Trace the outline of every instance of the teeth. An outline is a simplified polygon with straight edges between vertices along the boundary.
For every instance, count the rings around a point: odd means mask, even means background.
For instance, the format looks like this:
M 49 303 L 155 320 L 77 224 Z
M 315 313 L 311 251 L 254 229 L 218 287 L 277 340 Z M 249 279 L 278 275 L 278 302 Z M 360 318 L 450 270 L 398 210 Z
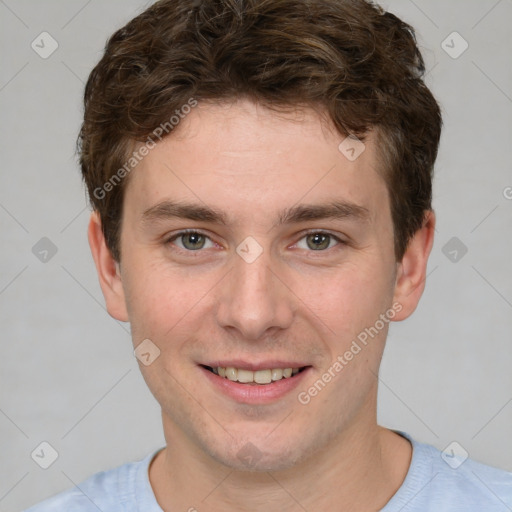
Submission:
M 282 379 L 283 375 L 283 370 L 281 369 L 272 369 L 271 372 L 271 377 L 272 381 L 276 381 Z
M 235 379 L 239 382 L 245 383 L 249 383 L 254 381 L 254 372 L 242 369 L 237 370 L 237 379 Z
M 226 368 L 225 369 L 225 377 L 230 380 L 232 381 L 236 381 L 237 379 L 238 373 L 237 369 L 236 369 L 232 367 L 228 367 Z
M 271 374 L 271 370 L 267 369 L 269 370 L 261 370 L 254 372 L 250 372 L 253 373 L 253 381 L 259 384 L 267 384 L 271 382 L 272 382 Z
M 295 375 L 299 372 L 299 368 L 269 369 L 253 371 L 231 367 L 219 367 L 213 368 L 213 372 L 221 377 L 226 378 L 232 381 L 237 381 L 243 383 L 247 383 L 268 384 L 274 381 L 280 380 L 283 378 L 289 378 L 293 375 Z

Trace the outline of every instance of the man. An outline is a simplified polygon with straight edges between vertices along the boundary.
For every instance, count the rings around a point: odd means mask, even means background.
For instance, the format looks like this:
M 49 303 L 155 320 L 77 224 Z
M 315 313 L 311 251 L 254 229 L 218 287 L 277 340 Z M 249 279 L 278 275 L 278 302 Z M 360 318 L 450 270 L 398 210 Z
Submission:
M 409 435 L 379 427 L 376 419 L 377 377 L 390 321 L 402 321 L 414 312 L 424 288 L 427 261 L 433 242 L 435 219 L 431 206 L 432 172 L 441 132 L 440 108 L 422 80 L 424 66 L 410 26 L 364 0 L 163 0 L 153 5 L 113 35 L 86 85 L 84 122 L 80 136 L 81 167 L 94 210 L 89 227 L 89 240 L 109 313 L 118 320 L 130 322 L 134 346 L 144 378 L 161 407 L 166 447 L 140 461 L 95 475 L 75 488 L 28 510 L 36 510 L 171 511 L 503 511 L 512 508 L 512 475 L 470 460 L 449 467 L 435 448 L 415 442 Z

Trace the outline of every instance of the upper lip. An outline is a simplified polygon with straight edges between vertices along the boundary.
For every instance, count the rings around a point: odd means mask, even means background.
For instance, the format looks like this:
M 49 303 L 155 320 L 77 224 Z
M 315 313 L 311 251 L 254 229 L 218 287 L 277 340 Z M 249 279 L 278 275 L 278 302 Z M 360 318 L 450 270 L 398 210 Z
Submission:
M 297 362 L 278 360 L 270 360 L 259 362 L 250 362 L 236 359 L 234 360 L 220 360 L 203 364 L 203 366 L 209 366 L 213 368 L 221 367 L 225 368 L 230 367 L 252 371 L 264 370 L 269 369 L 301 368 L 309 365 L 301 362 Z

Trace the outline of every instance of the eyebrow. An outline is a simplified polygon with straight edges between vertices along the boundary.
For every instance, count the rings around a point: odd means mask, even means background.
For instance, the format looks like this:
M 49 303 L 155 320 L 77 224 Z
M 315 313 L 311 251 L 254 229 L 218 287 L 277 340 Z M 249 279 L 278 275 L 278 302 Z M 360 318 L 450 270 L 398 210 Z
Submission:
M 272 227 L 287 224 L 292 224 L 307 221 L 330 219 L 345 220 L 353 220 L 362 222 L 369 221 L 370 213 L 368 209 L 355 203 L 339 200 L 334 200 L 324 204 L 301 204 L 280 211 L 277 216 L 277 220 Z M 228 217 L 226 213 L 217 209 L 193 203 L 165 200 L 145 210 L 142 215 L 142 220 L 144 224 L 152 221 L 165 220 L 173 218 L 178 218 L 227 225 Z

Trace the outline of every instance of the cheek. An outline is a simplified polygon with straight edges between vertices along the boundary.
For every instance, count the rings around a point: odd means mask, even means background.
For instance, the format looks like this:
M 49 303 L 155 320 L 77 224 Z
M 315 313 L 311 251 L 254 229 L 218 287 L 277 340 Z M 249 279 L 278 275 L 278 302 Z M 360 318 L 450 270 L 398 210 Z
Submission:
M 187 317 L 193 314 L 194 308 L 200 301 L 204 284 L 202 280 L 193 280 L 176 272 L 172 272 L 168 266 L 159 263 L 149 264 L 143 258 L 138 262 L 134 260 L 127 263 L 132 266 L 123 282 L 125 291 L 127 307 L 135 344 L 139 338 L 150 338 L 161 339 L 170 333 L 176 325 L 186 322 Z
M 318 274 L 306 277 L 300 276 L 296 282 L 297 295 L 302 299 L 306 307 L 316 324 L 321 323 L 324 327 L 328 337 L 337 340 L 336 345 L 343 345 L 350 342 L 364 328 L 374 324 L 381 314 L 389 308 L 394 293 L 389 279 L 382 278 L 389 274 L 389 269 L 384 269 L 382 262 L 375 261 L 374 264 L 348 264 L 324 275 Z

